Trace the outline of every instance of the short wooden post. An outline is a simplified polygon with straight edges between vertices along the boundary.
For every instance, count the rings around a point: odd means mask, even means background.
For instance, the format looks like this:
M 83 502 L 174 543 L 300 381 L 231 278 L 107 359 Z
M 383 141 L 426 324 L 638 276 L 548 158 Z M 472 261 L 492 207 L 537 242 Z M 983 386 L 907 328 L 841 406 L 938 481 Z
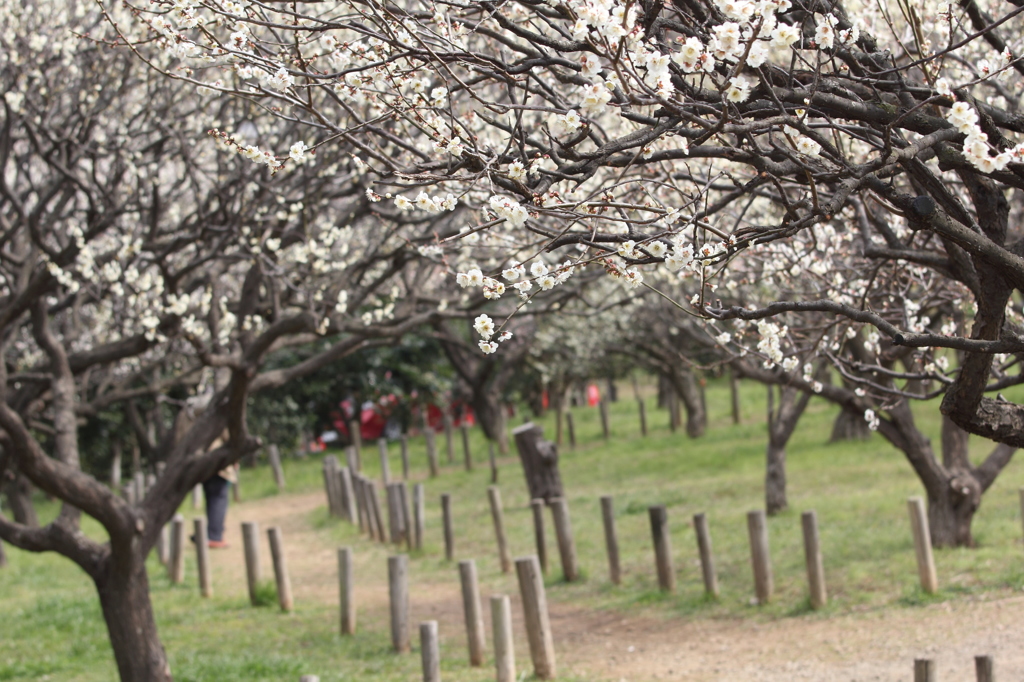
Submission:
M 261 581 L 261 570 L 259 558 L 259 530 L 257 522 L 242 522 L 242 533 L 248 591 L 252 606 L 259 606 L 258 586 Z
M 180 584 L 184 578 L 184 542 L 185 538 L 184 531 L 184 517 L 180 514 L 175 514 L 171 523 L 171 539 L 170 560 L 168 565 L 171 584 Z
M 553 640 L 546 600 L 543 578 L 537 558 L 534 555 L 516 559 L 515 563 L 522 601 L 531 657 L 533 663 L 535 676 L 540 679 L 553 679 L 556 673 Z
M 446 448 L 447 463 L 450 465 L 454 463 L 453 428 L 453 422 L 450 416 L 445 415 L 443 422 Z
M 694 514 L 693 521 L 697 539 L 705 591 L 707 595 L 718 597 L 719 591 L 712 551 L 712 547 L 707 518 L 704 513 Z
M 381 437 L 378 441 L 378 447 L 381 471 L 382 485 L 387 486 L 391 481 L 389 459 L 387 440 Z
M 372 526 L 369 521 L 369 517 L 367 501 L 361 475 L 351 472 L 350 477 L 352 482 L 355 499 L 357 507 L 357 518 L 360 532 L 366 532 L 372 539 L 373 535 Z
M 445 554 L 446 560 L 452 561 L 454 556 L 454 539 L 452 526 L 451 507 L 451 501 L 450 494 L 445 493 L 441 495 L 441 500 Z
M 392 645 L 394 650 L 399 653 L 404 653 L 410 651 L 409 616 L 408 561 L 408 556 L 403 554 L 388 556 L 388 570 Z
M 606 548 L 609 565 L 609 573 L 610 581 L 616 585 L 621 584 L 621 571 L 616 528 L 612 496 L 605 495 L 600 498 Z
M 929 526 L 924 500 L 920 496 L 908 497 L 908 508 L 910 516 L 921 587 L 924 592 L 933 593 L 937 591 L 938 587 L 937 575 L 932 551 Z
M 496 485 L 498 482 L 498 469 L 496 460 L 494 442 L 489 440 L 488 445 L 488 453 L 491 476 L 491 484 Z
M 484 661 L 485 639 L 484 627 L 479 595 L 479 589 L 477 571 L 474 560 L 464 560 L 459 562 L 459 571 L 463 602 L 464 618 L 465 620 L 470 666 L 482 666 Z
M 394 484 L 398 500 L 398 504 L 400 515 L 402 522 L 402 538 L 406 544 L 407 550 L 413 550 L 412 525 L 412 517 L 410 511 L 409 496 L 405 480 Z
M 169 544 L 169 537 L 170 533 L 169 524 L 164 524 L 161 529 L 156 542 L 156 551 L 158 559 L 162 565 L 167 566 L 169 561 L 169 553 L 170 549 Z
M 555 498 L 550 503 L 564 578 L 568 583 L 578 579 L 577 555 L 573 537 L 567 502 L 564 498 Z
M 345 448 L 346 458 L 346 462 L 350 472 L 354 475 L 361 472 L 361 458 L 355 447 L 351 445 Z
M 467 424 L 462 424 L 460 427 L 464 458 L 464 467 L 466 471 L 472 471 L 473 467 L 469 436 L 469 430 Z
M 343 547 L 338 549 L 339 590 L 340 612 L 340 626 L 342 635 L 353 635 L 356 630 L 356 613 L 354 599 L 354 584 L 352 558 L 352 551 L 350 547 Z
M 422 663 L 423 682 L 440 682 L 440 657 L 438 637 L 438 622 L 434 621 L 427 621 L 420 624 L 421 663 Z
M 377 538 L 381 543 L 386 544 L 388 540 L 386 528 L 383 521 L 384 517 L 382 513 L 381 506 L 375 483 L 371 480 L 367 479 L 366 484 L 369 494 L 371 508 L 374 519 L 374 524 L 376 528 Z
M 515 660 L 512 630 L 512 621 L 510 600 L 507 595 L 497 595 L 490 598 L 496 674 L 496 682 L 516 682 Z
M 145 474 L 140 471 L 134 474 L 132 482 L 134 487 L 136 504 L 141 504 L 145 496 L 146 491 L 145 482 Z
M 390 483 L 387 488 L 389 519 L 389 527 L 392 544 L 401 544 L 406 542 L 409 534 L 408 523 L 402 491 L 405 483 Z
M 293 609 L 293 602 L 291 586 L 283 544 L 282 534 L 278 527 L 269 527 L 268 536 L 274 571 L 279 605 L 282 611 L 289 612 Z
M 362 446 L 361 429 L 361 424 L 359 419 L 354 419 L 349 422 L 349 429 L 351 445 L 355 458 L 357 464 L 356 468 L 361 471 L 361 450 Z
M 425 435 L 428 462 L 429 474 L 431 478 L 437 477 L 439 471 L 436 443 L 436 437 L 434 432 L 428 425 Z
M 995 682 L 994 667 L 994 661 L 992 656 L 986 655 L 975 656 L 976 682 Z
M 337 492 L 337 488 L 333 474 L 335 468 L 337 468 L 337 458 L 331 455 L 324 458 L 322 466 L 322 472 L 327 500 L 329 516 L 336 517 L 340 515 L 340 506 Z
M 408 441 L 408 437 L 403 434 L 400 440 L 400 453 L 401 459 L 403 480 L 408 480 L 409 476 L 409 464 Z
M 207 520 L 202 517 L 193 519 L 194 531 L 194 542 L 197 554 L 197 569 L 201 597 L 208 598 L 213 595 L 207 528 Z
M 347 466 L 339 469 L 338 473 L 344 506 L 344 515 L 348 521 L 354 524 L 358 522 L 358 515 L 357 502 L 354 491 L 351 473 Z
M 647 419 L 646 412 L 645 402 L 642 398 L 638 398 L 638 404 L 639 416 L 641 435 L 645 437 L 648 435 Z
M 805 558 L 809 587 L 811 608 L 819 609 L 827 604 L 827 595 L 816 513 L 815 511 L 802 512 L 801 518 L 805 553 Z
M 499 554 L 501 569 L 503 573 L 507 573 L 511 571 L 511 558 L 508 547 L 504 524 L 502 503 L 499 488 L 496 486 L 488 486 L 488 494 Z
M 413 488 L 412 515 L 413 513 L 413 542 L 415 550 L 421 550 L 423 546 L 424 524 L 424 513 L 425 509 L 424 498 L 424 489 L 422 484 L 415 484 Z
M 236 470 L 236 480 L 230 484 L 233 503 L 241 503 L 241 470 Z
M 748 512 L 747 519 L 756 597 L 759 605 L 767 604 L 770 600 L 773 593 L 773 579 L 769 549 L 768 531 L 765 513 L 762 509 Z
M 914 682 L 937 682 L 937 673 L 934 659 L 915 659 L 914 664 Z
M 576 438 L 574 426 L 574 420 L 572 412 L 570 410 L 566 410 L 565 415 L 567 432 L 571 449 L 576 447 Z
M 268 447 L 268 456 L 275 484 L 280 492 L 285 488 L 285 480 L 282 467 L 279 450 L 275 443 Z
M 545 504 L 543 499 L 534 499 L 530 501 L 532 513 L 534 529 L 535 541 L 539 563 L 543 574 L 547 572 L 548 567 L 546 545 L 544 517 L 544 510 Z
M 193 487 L 191 496 L 192 500 L 192 506 L 193 510 L 198 510 L 202 508 L 202 501 L 203 493 L 202 484 L 197 484 Z
M 604 440 L 608 440 L 610 436 L 607 406 L 607 401 L 603 398 L 599 403 L 599 409 L 602 429 L 602 433 Z
M 667 519 L 667 511 L 664 505 L 649 506 L 649 515 L 654 547 L 659 588 L 663 591 L 674 592 L 675 588 L 675 577 L 671 552 L 671 539 Z

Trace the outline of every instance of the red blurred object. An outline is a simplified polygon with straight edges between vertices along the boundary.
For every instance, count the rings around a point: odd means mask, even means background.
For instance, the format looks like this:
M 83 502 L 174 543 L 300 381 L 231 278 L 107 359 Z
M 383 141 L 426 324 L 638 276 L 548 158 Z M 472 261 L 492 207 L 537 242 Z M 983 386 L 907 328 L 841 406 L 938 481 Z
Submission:
M 541 401 L 542 407 L 545 410 L 549 408 L 549 394 L 546 389 L 542 391 Z
M 601 396 L 600 395 L 600 390 L 596 384 L 590 383 L 587 387 L 587 400 L 589 406 L 593 407 L 599 404 Z

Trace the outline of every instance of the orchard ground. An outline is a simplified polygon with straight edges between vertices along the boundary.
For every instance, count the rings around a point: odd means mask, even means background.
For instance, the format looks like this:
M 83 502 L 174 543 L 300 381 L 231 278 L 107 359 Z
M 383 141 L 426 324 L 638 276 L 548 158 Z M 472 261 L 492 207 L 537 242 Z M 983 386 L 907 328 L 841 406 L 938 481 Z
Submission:
M 919 591 L 905 498 L 923 491 L 902 455 L 876 436 L 865 442 L 826 444 L 835 410 L 821 401 L 813 402 L 789 445 L 789 510 L 769 521 L 776 590 L 772 604 L 754 606 L 745 513 L 762 506 L 765 440 L 764 388 L 743 384 L 743 424 L 732 425 L 725 382 L 708 385 L 709 430 L 699 441 L 669 432 L 667 414 L 647 395 L 650 436 L 640 438 L 636 402 L 628 389 L 611 406 L 612 440 L 602 441 L 597 409 L 574 409 L 579 447 L 562 446 L 561 467 L 584 578 L 573 585 L 562 582 L 552 527 L 548 519 L 548 595 L 561 680 L 907 680 L 915 657 L 935 657 L 942 679 L 973 680 L 973 655 L 993 654 L 1000 678 L 1024 678 L 1024 635 L 1017 626 L 1024 614 L 1024 551 L 1017 489 L 1024 484 L 1024 463 L 1013 461 L 985 496 L 974 525 L 978 548 L 936 551 L 941 592 L 929 597 Z M 161 634 L 177 681 L 292 680 L 307 672 L 328 680 L 419 680 L 419 656 L 391 654 L 387 617 L 386 557 L 392 550 L 360 536 L 350 524 L 327 517 L 318 458 L 285 461 L 287 493 L 277 494 L 267 467 L 243 471 L 242 502 L 229 510 L 229 550 L 213 552 L 214 598 L 199 598 L 193 552 L 188 551 L 185 585 L 171 586 L 154 556 L 150 560 L 150 580 Z M 481 670 L 468 667 L 456 564 L 444 562 L 438 496 L 452 493 L 457 559 L 476 558 L 489 636 L 487 596 L 498 593 L 513 594 L 519 671 L 531 672 L 514 574 L 501 574 L 485 492 L 490 477 L 483 438 L 473 434 L 475 471 L 463 472 L 461 442 L 455 438 L 455 464 L 444 465 L 438 479 L 427 479 L 423 439 L 411 440 L 412 481 L 426 483 L 426 545 L 411 560 L 411 622 L 440 621 L 443 679 L 459 682 L 493 680 L 491 661 Z M 85 575 L 61 556 L 29 554 L 7 547 L 10 565 L 0 572 L 0 593 L 6 614 L 0 623 L 0 680 L 108 681 L 117 676 L 95 594 Z M 283 529 L 296 603 L 295 613 L 248 606 L 239 525 L 244 519 Z M 528 493 L 514 452 L 499 461 L 507 530 L 514 557 L 534 552 Z M 823 611 L 811 612 L 807 596 L 799 513 L 812 508 L 818 513 L 830 603 Z M 677 593 L 666 596 L 657 590 L 647 506 L 667 505 L 677 576 Z M 338 634 L 336 547 L 350 544 L 355 552 L 358 635 L 344 639 Z M 701 510 L 708 515 L 722 594 L 716 601 L 704 597 L 691 518 Z M 624 576 L 621 587 L 608 582 L 599 504 L 602 494 L 614 495 Z M 940 428 L 936 404 L 917 405 L 921 423 L 937 445 Z M 364 447 L 364 472 L 379 477 L 376 445 Z M 983 456 L 992 445 L 973 438 L 972 455 Z M 401 473 L 396 443 L 392 447 L 391 475 Z M 263 576 L 272 577 L 264 532 Z M 542 419 L 547 437 L 554 438 L 552 414 Z M 446 462 L 443 437 L 438 439 L 441 462 Z M 88 524 L 85 532 L 101 534 L 97 524 Z M 182 513 L 194 515 L 187 500 Z

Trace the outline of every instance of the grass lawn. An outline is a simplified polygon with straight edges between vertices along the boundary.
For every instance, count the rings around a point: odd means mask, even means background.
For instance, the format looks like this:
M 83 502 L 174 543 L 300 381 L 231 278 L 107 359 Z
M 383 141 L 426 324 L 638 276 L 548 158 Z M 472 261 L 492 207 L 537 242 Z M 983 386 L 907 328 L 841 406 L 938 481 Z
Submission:
M 754 607 L 745 514 L 763 506 L 765 389 L 757 384 L 742 385 L 743 424 L 731 424 L 727 382 L 712 382 L 707 393 L 710 421 L 707 435 L 697 441 L 669 432 L 667 414 L 648 396 L 649 437 L 640 438 L 635 400 L 625 384 L 611 410 L 612 439 L 603 442 L 597 408 L 574 409 L 578 448 L 563 447 L 560 464 L 584 579 L 571 585 L 562 582 L 553 530 L 548 521 L 548 600 L 657 618 L 722 619 L 824 618 L 849 611 L 915 607 L 932 601 L 1003 595 L 1024 585 L 1018 487 L 1024 484 L 1024 463 L 1013 461 L 985 497 L 973 526 L 978 549 L 936 551 L 940 594 L 926 597 L 919 590 L 905 498 L 924 493 L 903 456 L 876 435 L 864 442 L 826 444 L 836 410 L 819 399 L 812 402 L 788 448 L 789 510 L 769 520 L 775 599 L 766 606 Z M 418 680 L 419 656 L 390 656 L 386 621 L 362 619 L 358 636 L 342 639 L 335 630 L 336 587 L 317 604 L 298 604 L 295 614 L 280 616 L 274 608 L 253 609 L 237 595 L 198 600 L 193 586 L 170 586 L 153 557 L 151 567 L 152 594 L 162 636 L 177 680 L 297 680 L 302 673 L 315 672 L 324 680 Z M 113 680 L 116 675 L 97 600 L 89 579 L 70 562 L 55 555 L 32 555 L 8 547 L 9 566 L 0 572 L 0 680 Z M 474 432 L 475 471 L 463 472 L 461 445 L 456 432 L 455 465 L 446 465 L 443 435 L 438 440 L 443 472 L 427 481 L 423 439 L 412 439 L 410 449 L 414 478 L 427 485 L 427 546 L 412 557 L 414 580 L 425 584 L 457 580 L 454 568 L 443 560 L 438 498 L 443 491 L 452 494 L 458 558 L 477 558 L 483 595 L 514 589 L 514 579 L 500 573 L 486 495 L 489 474 L 483 438 Z M 506 527 L 514 556 L 533 552 L 532 522 L 525 483 L 514 454 L 500 460 Z M 806 590 L 799 512 L 817 510 L 830 603 L 822 612 L 810 612 Z M 647 506 L 667 505 L 677 577 L 677 593 L 665 596 L 657 590 Z M 382 566 L 389 549 L 359 539 L 349 524 L 327 519 L 323 507 L 309 514 L 308 523 L 327 546 L 350 544 Z M 704 598 L 691 516 L 698 511 L 708 515 L 721 592 L 717 601 Z M 609 584 L 599 504 L 603 494 L 614 495 L 624 580 L 619 588 Z M 460 640 L 443 643 L 444 678 L 455 682 L 493 679 L 492 668 L 469 669 Z M 284 461 L 289 493 L 321 489 L 320 459 Z M 267 467 L 243 471 L 243 497 L 249 500 L 277 495 Z M 940 430 L 936 404 L 916 406 L 922 426 L 938 447 Z M 375 445 L 364 448 L 364 469 L 371 478 L 380 474 Z M 991 445 L 973 438 L 972 453 L 977 459 L 987 453 Z M 391 472 L 399 476 L 398 447 L 392 446 Z M 521 670 L 526 668 L 526 642 L 517 642 Z M 554 438 L 552 414 L 541 420 L 549 437 Z M 102 530 L 92 523 L 85 532 L 100 537 Z M 56 513 L 55 505 L 43 505 L 44 516 Z

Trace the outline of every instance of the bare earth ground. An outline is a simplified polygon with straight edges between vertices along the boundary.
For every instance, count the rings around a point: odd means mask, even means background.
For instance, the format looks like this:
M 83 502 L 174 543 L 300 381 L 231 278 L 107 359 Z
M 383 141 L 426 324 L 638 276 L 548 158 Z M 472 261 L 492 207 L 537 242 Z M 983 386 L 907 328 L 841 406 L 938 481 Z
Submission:
M 936 658 L 941 680 L 974 680 L 973 658 L 977 653 L 994 655 L 999 680 L 1024 680 L 1024 596 L 955 601 L 922 607 L 888 609 L 823 618 L 808 616 L 757 622 L 751 619 L 716 619 L 648 618 L 609 611 L 592 611 L 557 602 L 549 590 L 549 605 L 560 670 L 588 679 L 633 682 L 645 680 L 730 681 L 787 681 L 794 680 L 903 681 L 911 679 L 914 657 Z M 325 503 L 320 493 L 281 496 L 231 507 L 226 538 L 233 547 L 214 553 L 213 564 L 218 592 L 244 594 L 244 579 L 229 580 L 228 576 L 244 576 L 239 521 L 257 520 L 262 528 L 278 524 L 284 534 L 296 603 L 337 603 L 335 548 L 323 532 L 309 527 L 308 514 Z M 462 646 L 464 633 L 459 586 L 455 569 L 449 582 L 417 580 L 414 560 L 411 583 L 412 623 L 438 619 L 442 638 Z M 356 548 L 357 597 L 360 623 L 387 633 L 387 581 L 379 547 L 362 538 Z M 514 575 L 481 581 L 483 596 L 501 591 L 513 596 L 517 654 L 521 669 L 528 669 L 526 642 Z M 489 635 L 489 609 L 484 603 L 485 621 Z M 269 572 L 269 560 L 264 556 L 264 576 Z

